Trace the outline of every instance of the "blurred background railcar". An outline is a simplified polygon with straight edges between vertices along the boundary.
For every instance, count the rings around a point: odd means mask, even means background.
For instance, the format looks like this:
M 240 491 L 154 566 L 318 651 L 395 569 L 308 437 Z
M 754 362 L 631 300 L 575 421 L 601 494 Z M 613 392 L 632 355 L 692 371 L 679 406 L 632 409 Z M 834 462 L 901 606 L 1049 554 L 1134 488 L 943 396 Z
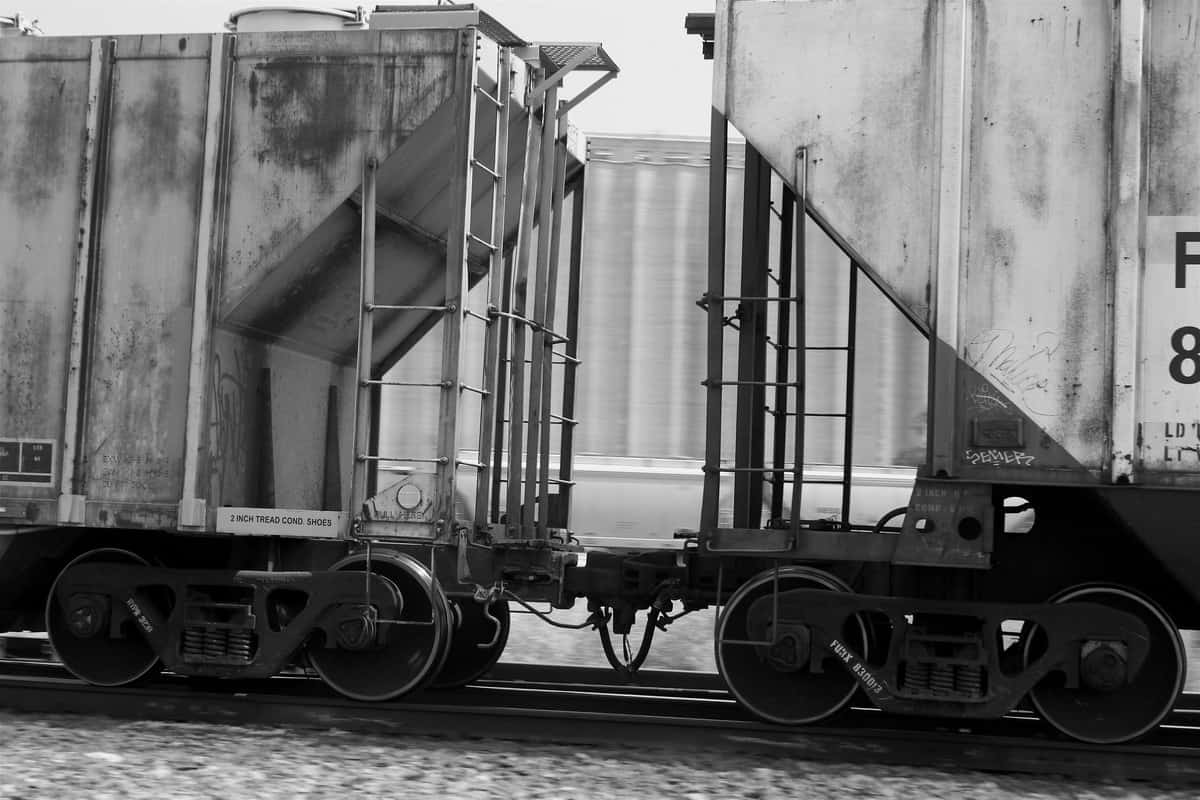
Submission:
M 582 362 L 576 396 L 575 473 L 571 526 L 578 533 L 625 538 L 669 538 L 673 530 L 698 526 L 704 447 L 705 314 L 695 305 L 706 286 L 709 142 L 705 138 L 643 135 L 588 135 L 581 296 L 579 347 Z M 853 439 L 856 489 L 851 502 L 851 523 L 871 525 L 886 511 L 906 503 L 917 463 L 924 459 L 927 341 L 870 281 L 859 281 Z M 810 301 L 806 330 L 809 345 L 844 345 L 849 305 L 850 259 L 814 225 L 807 240 L 806 290 Z M 388 388 L 382 400 L 380 451 L 435 450 L 438 409 L 423 403 L 419 388 Z M 810 356 L 807 373 L 810 411 L 843 411 L 847 360 L 841 352 L 829 351 Z M 830 477 L 842 459 L 843 420 L 819 417 L 808 424 L 805 458 L 811 478 Z M 743 168 L 740 140 L 730 144 L 727 256 L 732 286 L 739 271 Z M 431 380 L 440 373 L 440 340 L 428 336 L 388 375 L 391 381 Z M 806 492 L 802 517 L 840 519 L 840 493 L 831 486 L 816 486 Z M 479 427 L 471 422 L 463 430 L 464 460 L 473 461 Z M 469 375 L 482 370 L 482 354 L 477 346 L 466 351 Z M 736 362 L 737 341 L 729 336 L 725 349 L 727 374 Z M 463 475 L 460 503 L 470 505 L 472 477 Z M 721 514 L 732 515 L 730 480 Z M 734 407 L 726 407 L 724 425 L 734 425 Z M 726 441 L 722 458 L 733 461 L 733 444 Z M 566 304 L 565 286 L 560 287 L 560 307 Z M 772 190 L 778 204 L 778 180 Z M 581 202 L 573 192 L 568 203 Z

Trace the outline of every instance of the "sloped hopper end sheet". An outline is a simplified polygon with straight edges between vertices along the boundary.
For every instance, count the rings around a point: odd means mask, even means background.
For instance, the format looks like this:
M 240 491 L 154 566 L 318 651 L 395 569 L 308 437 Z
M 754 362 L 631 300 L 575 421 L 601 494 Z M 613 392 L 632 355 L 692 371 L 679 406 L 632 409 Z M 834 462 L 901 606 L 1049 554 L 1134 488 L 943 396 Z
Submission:
M 716 15 L 716 52 L 713 104 L 793 187 L 801 177 L 799 152 L 806 148 L 808 203 L 812 212 L 916 319 L 928 321 L 930 310 L 930 267 L 936 232 L 935 184 L 939 176 L 937 132 L 942 103 L 937 82 L 940 5 L 937 0 L 863 0 L 765 3 L 719 0 Z
M 381 159 L 377 175 L 376 303 L 400 305 L 442 305 L 445 297 L 446 239 L 450 216 L 450 170 L 457 137 L 466 135 L 454 118 L 456 105 L 455 64 L 459 31 L 428 30 L 340 34 L 328 38 L 338 53 L 279 54 L 279 42 L 250 36 L 248 49 L 240 42 L 232 116 L 228 231 L 219 324 L 336 363 L 352 363 L 356 352 L 359 299 L 362 167 L 373 127 Z M 380 313 L 375 320 L 376 371 L 398 360 L 442 315 L 434 313 Z M 482 102 L 477 109 L 475 150 L 485 164 L 493 160 L 496 109 Z M 510 114 L 509 173 L 519 177 L 524 156 L 524 112 L 514 105 Z M 473 229 L 486 231 L 491 208 L 490 183 L 474 180 Z M 472 284 L 484 274 L 487 251 L 473 241 L 469 256 Z M 483 88 L 495 93 L 494 81 L 481 70 L 478 77 Z M 510 203 L 509 231 L 516 229 L 516 203 Z M 258 44 L 258 57 L 244 55 Z

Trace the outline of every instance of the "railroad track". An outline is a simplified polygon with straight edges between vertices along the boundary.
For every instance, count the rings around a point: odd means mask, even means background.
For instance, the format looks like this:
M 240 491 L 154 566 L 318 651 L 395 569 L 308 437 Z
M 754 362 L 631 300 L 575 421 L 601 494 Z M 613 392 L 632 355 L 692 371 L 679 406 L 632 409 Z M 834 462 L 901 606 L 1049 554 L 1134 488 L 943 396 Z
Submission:
M 1132 745 L 1099 747 L 1056 739 L 1028 712 L 1018 712 L 1000 720 L 966 724 L 885 715 L 871 709 L 853 708 L 830 724 L 799 729 L 782 728 L 755 721 L 728 696 L 714 675 L 644 671 L 637 685 L 624 685 L 607 669 L 503 664 L 474 686 L 451 692 L 426 691 L 401 702 L 363 704 L 337 697 L 320 682 L 297 676 L 233 683 L 200 682 L 164 675 L 136 688 L 105 689 L 88 686 L 69 676 L 59 665 L 45 662 L 4 660 L 0 662 L 0 708 L 22 712 L 99 715 L 128 719 L 274 725 L 367 732 L 552 742 L 580 746 L 615 744 L 683 750 L 718 750 L 815 761 L 916 765 L 939 769 L 1065 775 L 1074 778 L 1200 784 L 1200 712 L 1195 695 L 1171 716 L 1165 726 L 1146 740 Z

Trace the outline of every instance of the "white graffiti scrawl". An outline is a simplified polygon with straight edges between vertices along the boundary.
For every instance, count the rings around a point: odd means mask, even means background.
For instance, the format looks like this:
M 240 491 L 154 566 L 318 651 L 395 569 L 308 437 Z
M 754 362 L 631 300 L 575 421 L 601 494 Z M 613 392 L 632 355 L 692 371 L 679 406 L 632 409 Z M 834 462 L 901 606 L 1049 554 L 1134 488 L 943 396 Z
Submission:
M 1014 331 L 1002 329 L 989 329 L 974 336 L 966 345 L 963 352 L 963 360 L 1029 412 L 1042 416 L 1055 416 L 1055 400 L 1050 391 L 1050 376 L 1053 372 L 1053 360 L 1060 346 L 1060 336 L 1051 330 L 1037 333 L 1032 343 L 1018 343 Z
M 1024 451 L 1019 451 L 991 448 L 989 449 L 967 449 L 964 454 L 964 460 L 967 464 L 999 467 L 1008 466 L 1030 467 L 1034 464 L 1036 457 Z

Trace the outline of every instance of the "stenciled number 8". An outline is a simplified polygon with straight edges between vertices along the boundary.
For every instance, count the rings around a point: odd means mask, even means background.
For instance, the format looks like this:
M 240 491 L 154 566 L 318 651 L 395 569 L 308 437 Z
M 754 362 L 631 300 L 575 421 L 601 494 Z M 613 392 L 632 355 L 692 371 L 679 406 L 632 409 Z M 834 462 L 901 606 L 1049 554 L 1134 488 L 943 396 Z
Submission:
M 1171 343 L 1176 355 L 1172 359 L 1169 366 L 1171 377 L 1177 382 L 1184 384 L 1194 384 L 1200 382 L 1200 329 L 1194 326 L 1183 326 L 1174 331 L 1171 338 Z M 1191 336 L 1191 347 L 1184 348 L 1184 338 Z M 1185 373 L 1184 363 L 1190 363 L 1190 373 Z

